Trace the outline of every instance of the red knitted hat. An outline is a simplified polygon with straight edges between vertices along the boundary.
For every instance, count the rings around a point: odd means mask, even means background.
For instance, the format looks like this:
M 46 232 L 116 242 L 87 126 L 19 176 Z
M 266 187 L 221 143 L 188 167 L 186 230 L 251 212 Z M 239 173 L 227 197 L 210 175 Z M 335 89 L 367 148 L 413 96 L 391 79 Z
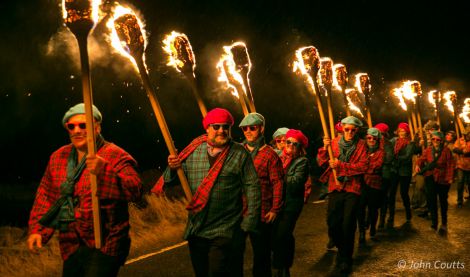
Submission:
M 298 142 L 302 144 L 304 148 L 307 148 L 308 146 L 308 139 L 300 130 L 290 129 L 286 134 L 286 139 L 291 138 L 289 137 L 295 138 Z
M 233 127 L 234 121 L 233 117 L 230 113 L 230 112 L 225 109 L 219 108 L 215 108 L 210 111 L 207 114 L 204 118 L 202 122 L 204 129 L 207 129 L 211 123 L 212 124 L 219 123 L 228 124 Z
M 389 130 L 389 126 L 387 124 L 383 123 L 379 123 L 374 126 L 374 127 L 378 129 L 381 133 L 387 133 Z
M 405 130 L 407 133 L 410 133 L 410 129 L 408 123 L 402 122 L 400 124 L 399 122 L 398 128 L 401 129 Z
M 334 127 L 337 132 L 343 132 L 342 126 L 341 122 L 337 122 L 339 123 L 336 123 Z

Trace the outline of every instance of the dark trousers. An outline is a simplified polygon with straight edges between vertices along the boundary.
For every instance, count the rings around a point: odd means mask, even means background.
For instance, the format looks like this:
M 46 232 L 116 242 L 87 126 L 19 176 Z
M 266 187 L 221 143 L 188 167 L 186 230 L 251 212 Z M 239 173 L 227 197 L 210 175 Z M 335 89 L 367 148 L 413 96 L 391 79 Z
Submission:
M 295 249 L 295 239 L 293 234 L 300 212 L 294 212 L 284 211 L 279 214 L 274 224 L 273 233 L 273 267 L 276 269 L 290 268 L 293 265 Z
M 246 238 L 249 236 L 253 252 L 253 263 L 252 274 L 256 277 L 260 276 L 265 277 L 271 277 L 271 239 L 273 224 L 259 223 L 258 233 L 248 232 L 243 232 L 241 236 L 241 241 L 236 243 L 238 247 L 234 252 L 236 263 L 239 267 L 238 271 L 236 275 L 239 276 L 243 276 L 243 267 L 244 255 L 246 243 Z
M 352 258 L 354 246 L 356 226 L 357 226 L 356 220 L 357 216 L 359 200 L 359 195 L 347 192 L 339 192 L 335 191 L 329 194 L 327 219 L 328 225 L 328 231 L 338 249 L 337 262 L 340 263 L 345 262 L 352 265 Z
M 96 277 L 108 277 L 117 276 L 122 262 L 119 257 L 110 256 L 103 253 L 99 250 L 95 248 L 90 248 L 86 246 L 80 246 L 77 251 L 72 254 L 68 259 L 64 261 L 62 275 L 65 277 Z
M 388 195 L 390 194 L 391 184 L 391 179 L 389 178 L 383 178 L 382 181 L 382 188 L 380 192 L 381 193 L 380 208 L 380 220 L 379 224 L 382 225 L 384 224 L 389 203 L 389 200 Z
M 370 225 L 370 234 L 375 236 L 376 227 L 378 216 L 378 211 L 381 204 L 382 193 L 381 190 L 372 188 L 366 185 L 363 185 L 362 188 L 359 202 L 358 217 L 358 224 L 360 232 L 364 232 L 367 228 L 368 222 Z
M 239 268 L 239 265 L 235 265 L 232 253 L 235 247 L 234 244 L 235 241 L 242 241 L 239 237 L 241 232 L 242 231 L 234 233 L 234 237 L 230 238 L 220 237 L 212 239 L 208 239 L 199 237 L 191 237 L 188 239 L 188 243 L 192 265 L 196 277 L 207 277 L 209 276 L 214 277 L 219 276 L 223 277 L 230 276 L 238 276 L 230 269 Z
M 388 196 L 389 202 L 389 215 L 388 222 L 393 224 L 394 220 L 395 210 L 396 194 L 399 184 L 400 188 L 400 193 L 403 204 L 405 208 L 406 215 L 406 219 L 409 220 L 411 219 L 411 211 L 409 194 L 408 193 L 411 180 L 411 176 L 394 176 L 391 180 L 391 185 Z
M 439 197 L 442 224 L 445 225 L 447 224 L 448 196 L 449 186 L 447 185 L 437 184 L 434 180 L 432 176 L 427 176 L 425 179 L 425 190 L 427 198 L 428 208 L 431 214 L 432 227 L 437 227 L 438 223 L 438 218 L 437 214 L 438 210 L 437 203 L 437 198 Z
M 463 204 L 463 194 L 465 185 L 467 185 L 467 188 L 470 184 L 470 171 L 460 169 L 457 169 L 457 190 L 458 196 L 457 200 L 458 204 Z

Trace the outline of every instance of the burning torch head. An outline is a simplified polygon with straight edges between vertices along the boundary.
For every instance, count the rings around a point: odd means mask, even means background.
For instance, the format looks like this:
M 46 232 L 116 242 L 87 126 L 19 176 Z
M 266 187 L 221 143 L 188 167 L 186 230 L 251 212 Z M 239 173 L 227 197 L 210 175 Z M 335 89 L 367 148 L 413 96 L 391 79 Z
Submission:
M 67 26 L 74 34 L 78 34 L 87 35 L 94 26 L 93 13 L 92 4 L 90 0 L 63 0 L 64 10 L 64 16 L 65 22 Z
M 250 60 L 246 46 L 242 43 L 238 43 L 231 47 L 231 51 L 236 65 L 236 69 L 238 72 L 242 72 L 247 75 L 250 69 Z
M 114 24 L 117 34 L 122 43 L 126 45 L 127 49 L 131 56 L 141 58 L 144 52 L 144 39 L 140 28 L 139 23 L 135 15 L 129 14 L 125 14 L 115 19 Z
M 322 83 L 325 87 L 331 87 L 333 82 L 333 61 L 329 58 L 322 58 L 320 62 L 321 64 L 320 71 L 320 75 Z
M 316 48 L 312 46 L 310 46 L 302 50 L 301 55 L 302 53 L 302 58 L 306 69 L 312 77 L 314 81 L 315 79 L 316 81 L 316 77 L 320 68 L 320 59 L 319 54 Z
M 359 77 L 360 85 L 361 89 L 364 94 L 366 94 L 370 92 L 370 80 L 368 74 L 361 74 Z
M 344 65 L 338 64 L 339 65 L 335 65 L 335 70 L 336 80 L 339 86 L 343 87 L 347 85 L 348 79 L 346 67 Z
M 411 88 L 412 92 L 417 94 L 417 95 L 419 98 L 422 94 L 421 85 L 419 81 L 413 81 L 411 84 Z

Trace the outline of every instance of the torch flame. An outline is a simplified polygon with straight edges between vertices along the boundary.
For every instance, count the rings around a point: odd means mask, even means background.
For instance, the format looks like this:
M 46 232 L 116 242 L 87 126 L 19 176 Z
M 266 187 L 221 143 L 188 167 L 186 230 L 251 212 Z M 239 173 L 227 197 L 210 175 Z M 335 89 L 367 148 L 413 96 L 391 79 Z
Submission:
M 470 98 L 466 98 L 464 101 L 464 105 L 462 109 L 462 114 L 461 112 L 460 116 L 464 121 L 466 124 L 470 123 Z
M 312 46 L 306 46 L 308 47 L 303 47 L 296 50 L 295 55 L 295 59 L 293 63 L 293 72 L 297 73 L 304 76 L 307 82 L 310 87 L 312 92 L 314 92 L 315 85 L 314 84 L 313 77 L 317 76 L 320 65 L 320 61 L 319 54 L 316 48 Z
M 111 33 L 110 39 L 113 47 L 118 53 L 132 61 L 132 62 L 137 70 L 137 65 L 132 55 L 131 55 L 133 51 L 141 51 L 143 56 L 144 64 L 145 66 L 145 56 L 143 52 L 147 45 L 147 40 L 146 33 L 144 29 L 144 24 L 132 9 L 119 5 L 115 7 L 115 9 L 111 19 L 106 23 Z
M 403 97 L 408 100 L 414 102 L 412 103 L 416 103 L 416 98 L 418 95 L 414 89 L 413 88 L 413 84 L 418 81 L 405 81 L 402 86 L 401 88 Z
M 357 91 L 353 89 L 346 89 L 345 94 L 346 92 L 346 97 L 348 101 L 348 105 L 351 111 L 353 111 L 357 113 L 362 117 L 364 117 L 364 116 L 360 108 L 354 104 L 354 100 L 358 102 L 356 103 L 361 103 L 361 101 L 358 95 L 357 96 Z
M 359 73 L 355 75 L 356 80 L 355 85 L 356 89 L 361 93 L 366 94 L 370 92 L 371 88 L 370 80 L 368 74 L 366 73 Z
M 445 101 L 444 105 L 445 104 L 446 105 L 450 112 L 454 113 L 454 108 L 453 101 L 455 101 L 456 96 L 456 92 L 454 91 L 448 91 L 443 94 L 443 98 Z
M 218 81 L 224 83 L 231 89 L 231 93 L 239 99 L 239 93 L 234 83 L 238 83 L 242 87 L 243 91 L 246 95 L 246 88 L 244 84 L 243 78 L 241 74 L 241 68 L 237 66 L 232 50 L 234 47 L 245 46 L 244 42 L 236 42 L 229 46 L 223 46 L 224 52 L 216 66 L 219 71 Z M 249 68 L 251 68 L 251 63 L 249 63 Z
M 71 23 L 81 19 L 85 19 L 93 21 L 95 24 L 99 21 L 100 15 L 100 11 L 99 7 L 101 4 L 101 0 L 62 0 L 62 12 L 63 18 L 66 23 Z
M 342 88 L 342 86 L 346 86 L 348 81 L 347 71 L 345 66 L 342 64 L 335 64 L 333 67 L 333 85 L 337 90 L 341 90 Z
M 403 96 L 402 87 L 393 89 L 393 95 L 394 95 L 398 98 L 399 102 L 399 104 L 404 111 L 407 111 L 407 106 L 405 100 Z
M 332 59 L 328 57 L 325 57 L 320 59 L 320 76 L 321 84 L 326 87 L 331 86 L 332 86 L 333 82 L 333 63 Z
M 167 65 L 172 66 L 179 72 L 190 70 L 194 77 L 194 72 L 196 65 L 195 56 L 188 38 L 185 34 L 172 31 L 171 34 L 167 35 L 163 41 L 163 49 L 168 55 L 168 61 Z
M 435 109 L 436 107 L 436 98 L 438 98 L 440 95 L 437 90 L 433 90 L 429 92 L 428 93 L 428 100 Z M 437 99 L 440 103 L 441 99 Z

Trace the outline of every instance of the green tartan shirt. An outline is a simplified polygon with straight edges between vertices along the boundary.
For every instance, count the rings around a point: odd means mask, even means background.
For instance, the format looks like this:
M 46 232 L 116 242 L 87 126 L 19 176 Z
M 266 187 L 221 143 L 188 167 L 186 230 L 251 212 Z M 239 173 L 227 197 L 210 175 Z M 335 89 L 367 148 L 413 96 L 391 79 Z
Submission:
M 219 175 L 210 193 L 210 196 L 207 204 L 202 211 L 196 214 L 189 213 L 184 239 L 194 236 L 210 239 L 218 237 L 224 237 L 231 238 L 234 231 L 241 223 L 241 228 L 246 231 L 256 231 L 261 214 L 261 192 L 258 177 L 250 155 L 246 149 L 240 144 L 232 141 L 230 150 Z M 210 167 L 207 149 L 207 144 L 203 143 L 183 162 L 182 166 L 188 180 L 193 195 L 200 184 L 209 171 Z M 169 183 L 175 180 L 176 172 L 172 171 L 168 167 L 164 173 L 165 183 Z M 244 218 L 242 215 L 243 204 L 242 203 L 242 192 L 246 195 L 248 211 Z

